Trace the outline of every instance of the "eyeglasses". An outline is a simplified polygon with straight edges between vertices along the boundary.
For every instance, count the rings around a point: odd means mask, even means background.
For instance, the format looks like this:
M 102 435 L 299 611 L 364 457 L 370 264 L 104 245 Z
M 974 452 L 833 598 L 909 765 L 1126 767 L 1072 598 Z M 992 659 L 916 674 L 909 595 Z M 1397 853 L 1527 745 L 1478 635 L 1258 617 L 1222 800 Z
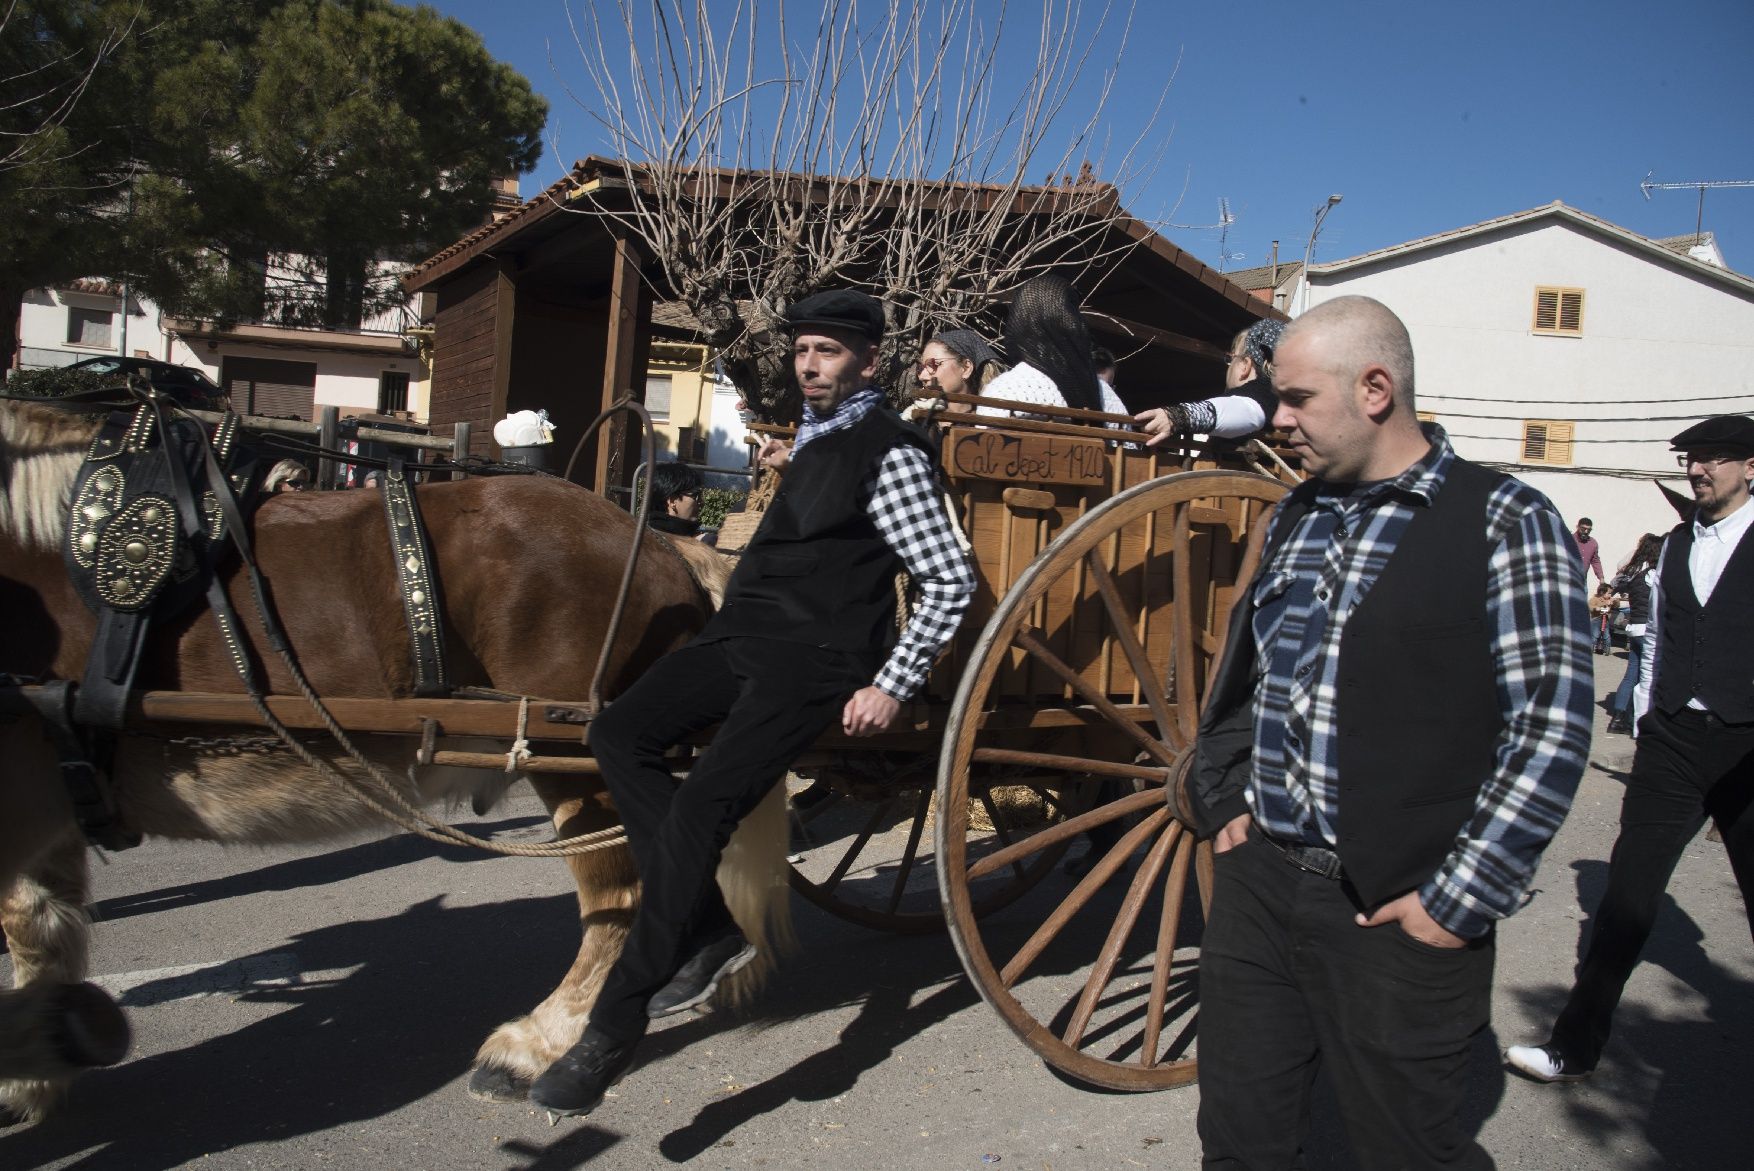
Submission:
M 1230 353 L 1227 358 L 1227 361 L 1231 363 L 1244 359 L 1248 357 L 1247 353 Z
M 918 369 L 927 373 L 935 373 L 945 363 L 945 359 L 930 358 L 920 360 Z
M 1723 455 L 1701 456 L 1690 453 L 1676 455 L 1677 466 L 1685 470 L 1695 463 L 1708 470 L 1726 463 L 1739 461 L 1748 457 L 1736 455 Z

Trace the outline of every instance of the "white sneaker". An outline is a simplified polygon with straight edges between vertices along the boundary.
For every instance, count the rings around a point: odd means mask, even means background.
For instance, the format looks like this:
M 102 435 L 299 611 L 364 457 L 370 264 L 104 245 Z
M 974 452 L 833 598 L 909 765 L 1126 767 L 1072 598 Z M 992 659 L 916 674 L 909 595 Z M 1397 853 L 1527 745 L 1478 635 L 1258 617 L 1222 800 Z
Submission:
M 1555 1046 L 1550 1043 L 1542 1046 L 1512 1046 L 1503 1053 L 1506 1064 L 1536 1080 L 1545 1083 L 1582 1080 L 1591 1070 L 1583 1069 L 1575 1062 L 1570 1060 Z

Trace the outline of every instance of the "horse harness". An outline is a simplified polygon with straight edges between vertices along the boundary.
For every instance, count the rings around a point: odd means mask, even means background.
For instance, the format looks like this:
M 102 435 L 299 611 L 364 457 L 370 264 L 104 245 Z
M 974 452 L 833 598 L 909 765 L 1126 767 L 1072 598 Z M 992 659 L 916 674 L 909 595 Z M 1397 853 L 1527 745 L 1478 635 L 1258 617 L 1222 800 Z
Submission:
M 41 717 L 58 755 L 80 827 L 93 844 L 116 851 L 141 841 L 118 822 L 110 782 L 115 749 L 149 630 L 205 595 L 233 666 L 251 695 L 260 695 L 257 674 L 219 568 L 228 544 L 236 549 L 250 578 L 270 647 L 288 656 L 291 650 L 267 597 L 251 546 L 245 514 L 260 500 L 259 458 L 250 446 L 238 443 L 239 417 L 228 412 L 210 433 L 200 421 L 167 408 L 158 395 L 131 409 L 111 411 L 94 439 L 76 480 L 63 557 L 74 587 L 98 619 L 82 682 L 56 681 L 18 689 Z M 385 514 L 410 641 L 415 695 L 438 696 L 450 694 L 443 653 L 444 631 L 432 556 L 411 480 L 400 460 L 392 460 L 381 485 Z

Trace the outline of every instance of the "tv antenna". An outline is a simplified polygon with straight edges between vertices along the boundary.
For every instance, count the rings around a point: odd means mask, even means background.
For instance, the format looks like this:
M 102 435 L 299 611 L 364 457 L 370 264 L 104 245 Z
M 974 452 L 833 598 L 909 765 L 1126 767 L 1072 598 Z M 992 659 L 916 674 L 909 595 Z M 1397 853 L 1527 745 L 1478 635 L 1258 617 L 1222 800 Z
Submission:
M 1228 250 L 1227 245 L 1229 228 L 1236 222 L 1236 217 L 1232 212 L 1227 198 L 1220 196 L 1219 201 L 1219 269 L 1222 273 L 1226 268 L 1229 261 L 1245 259 L 1244 254 L 1239 252 L 1233 253 Z
M 1742 180 L 1722 180 L 1658 183 L 1651 181 L 1654 170 L 1649 172 L 1639 186 L 1644 196 L 1649 202 L 1652 190 L 1673 190 L 1698 189 L 1698 210 L 1696 222 L 1695 245 L 1699 243 L 1703 234 L 1703 205 L 1706 189 L 1754 187 L 1754 179 Z
M 1227 261 L 1245 259 L 1245 254 L 1239 252 L 1233 253 L 1227 251 L 1228 230 L 1236 221 L 1236 217 L 1232 212 L 1227 198 L 1219 197 L 1219 221 L 1211 224 L 1186 224 L 1170 222 L 1166 226 L 1173 229 L 1185 231 L 1216 231 L 1220 233 L 1218 258 L 1219 258 L 1219 271 L 1223 271 Z

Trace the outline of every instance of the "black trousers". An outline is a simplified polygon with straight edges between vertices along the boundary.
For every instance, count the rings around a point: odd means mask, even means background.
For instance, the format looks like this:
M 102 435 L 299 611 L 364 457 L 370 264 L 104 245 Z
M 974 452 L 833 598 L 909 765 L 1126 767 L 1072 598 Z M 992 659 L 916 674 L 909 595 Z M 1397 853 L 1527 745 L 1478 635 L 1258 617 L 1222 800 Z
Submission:
M 621 956 L 609 973 L 591 1015 L 591 1025 L 618 1042 L 638 1038 L 647 1028 L 646 1003 L 695 951 L 735 928 L 714 878 L 721 854 L 736 826 L 784 776 L 792 761 L 840 716 L 847 698 L 870 681 L 843 652 L 765 639 L 737 638 L 692 643 L 659 661 L 592 723 L 589 742 L 624 824 L 642 883 L 642 898 Z M 717 723 L 722 725 L 690 774 L 678 784 L 667 767 L 665 753 L 685 738 Z
M 1683 851 L 1709 815 L 1719 825 L 1754 933 L 1754 725 L 1726 725 L 1707 713 L 1686 709 L 1673 716 L 1654 710 L 1641 721 L 1633 765 L 1623 799 L 1620 833 L 1610 858 L 1608 883 L 1573 990 L 1554 1027 L 1552 1042 L 1587 1068 L 1595 1066 L 1609 1037 L 1613 1013 L 1652 929 L 1665 889 Z
M 1288 1169 L 1294 1166 L 1308 1136 L 1311 1092 L 1319 1068 L 1327 1068 L 1359 1168 L 1492 1167 L 1492 1162 L 1461 1121 L 1469 1042 L 1488 1024 L 1495 949 L 1491 934 L 1460 949 L 1441 949 L 1414 940 L 1394 924 L 1362 929 L 1352 919 L 1360 908 L 1350 884 L 1298 870 L 1253 829 L 1246 843 L 1217 856 L 1215 887 L 1200 960 L 1199 1129 L 1206 1168 Z

